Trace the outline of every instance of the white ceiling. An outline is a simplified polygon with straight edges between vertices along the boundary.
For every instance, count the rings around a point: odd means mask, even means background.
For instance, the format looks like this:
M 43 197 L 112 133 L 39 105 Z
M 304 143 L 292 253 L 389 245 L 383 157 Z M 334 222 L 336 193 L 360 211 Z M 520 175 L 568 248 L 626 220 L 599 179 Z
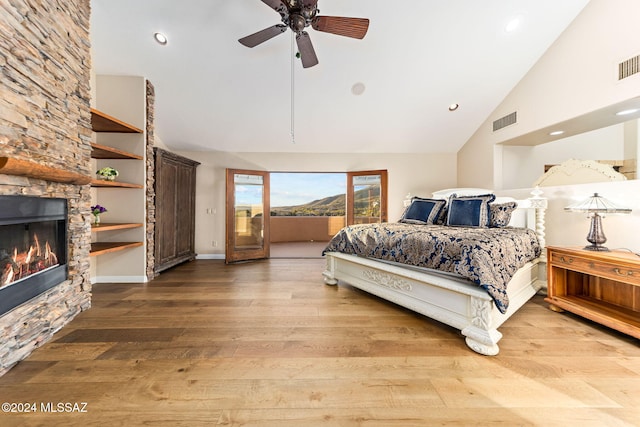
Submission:
M 369 32 L 362 41 L 308 29 L 320 64 L 304 70 L 297 59 L 293 68 L 295 144 L 292 140 L 292 69 L 291 30 L 252 49 L 242 46 L 237 39 L 279 23 L 279 15 L 259 0 L 92 0 L 91 39 L 95 74 L 138 75 L 148 78 L 156 89 L 156 133 L 166 145 L 175 150 L 205 150 L 239 152 L 376 153 L 456 153 L 581 10 L 589 0 L 409 0 L 394 2 L 379 0 L 318 0 L 319 14 L 370 18 Z M 509 34 L 504 28 L 513 17 L 521 17 L 521 25 Z M 166 46 L 157 45 L 152 36 L 158 30 L 170 39 Z M 355 83 L 363 83 L 366 89 L 360 96 L 351 93 Z M 448 112 L 449 104 L 460 103 L 458 111 Z

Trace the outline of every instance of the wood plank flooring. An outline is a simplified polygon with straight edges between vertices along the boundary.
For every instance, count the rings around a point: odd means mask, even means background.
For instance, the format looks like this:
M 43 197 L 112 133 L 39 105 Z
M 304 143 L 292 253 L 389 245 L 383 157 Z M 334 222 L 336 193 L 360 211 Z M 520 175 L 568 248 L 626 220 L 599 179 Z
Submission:
M 0 379 L 0 402 L 36 404 L 32 413 L 0 413 L 1 426 L 296 426 L 427 426 L 431 425 L 572 426 L 640 426 L 640 341 L 566 313 L 551 312 L 538 295 L 500 329 L 504 335 L 498 357 L 481 356 L 468 349 L 458 331 L 341 284 L 336 287 L 325 286 L 321 279 L 324 259 L 275 259 L 227 266 L 216 260 L 201 260 L 178 266 L 146 284 L 102 284 L 94 286 L 93 307 Z

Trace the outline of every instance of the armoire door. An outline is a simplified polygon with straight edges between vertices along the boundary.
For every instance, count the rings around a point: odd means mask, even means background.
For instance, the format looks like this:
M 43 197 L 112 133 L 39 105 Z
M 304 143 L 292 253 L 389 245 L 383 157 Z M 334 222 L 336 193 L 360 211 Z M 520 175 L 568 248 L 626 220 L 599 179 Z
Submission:
M 192 188 L 195 188 L 196 171 L 194 168 L 183 165 L 179 165 L 177 169 L 176 184 L 176 198 L 177 202 L 176 219 L 176 229 L 175 250 L 177 258 L 190 254 L 194 251 L 195 209 L 195 195 L 193 191 L 188 191 Z
M 156 265 L 160 266 L 172 261 L 177 256 L 177 213 L 179 204 L 176 196 L 178 192 L 177 182 L 178 172 L 178 164 L 173 160 L 165 157 L 157 161 L 156 165 L 159 166 L 156 171 L 156 210 L 157 214 L 156 223 L 156 240 L 155 244 L 156 252 Z
M 192 160 L 158 148 L 154 148 L 155 160 L 155 210 L 154 271 L 157 273 L 185 261 L 195 259 L 195 205 L 196 169 L 199 163 Z

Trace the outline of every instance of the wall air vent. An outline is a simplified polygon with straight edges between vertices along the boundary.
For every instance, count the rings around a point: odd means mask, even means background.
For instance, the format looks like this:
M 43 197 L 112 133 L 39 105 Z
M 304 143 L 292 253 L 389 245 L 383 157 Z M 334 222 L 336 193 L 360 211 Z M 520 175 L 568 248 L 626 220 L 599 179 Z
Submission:
M 640 55 L 633 57 L 622 62 L 618 64 L 618 80 L 621 80 L 630 76 L 636 74 L 640 71 Z
M 517 112 L 514 112 L 494 121 L 493 124 L 493 130 L 494 132 L 508 126 L 516 123 L 517 121 Z

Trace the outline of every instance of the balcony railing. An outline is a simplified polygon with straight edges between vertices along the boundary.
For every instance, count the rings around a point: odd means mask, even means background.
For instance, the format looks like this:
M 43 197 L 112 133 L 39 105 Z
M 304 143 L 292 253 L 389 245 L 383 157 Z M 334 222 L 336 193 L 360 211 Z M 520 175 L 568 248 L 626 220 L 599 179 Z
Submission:
M 345 224 L 345 216 L 272 216 L 270 224 L 270 240 L 272 243 L 293 242 L 318 241 L 318 242 L 329 241 Z

